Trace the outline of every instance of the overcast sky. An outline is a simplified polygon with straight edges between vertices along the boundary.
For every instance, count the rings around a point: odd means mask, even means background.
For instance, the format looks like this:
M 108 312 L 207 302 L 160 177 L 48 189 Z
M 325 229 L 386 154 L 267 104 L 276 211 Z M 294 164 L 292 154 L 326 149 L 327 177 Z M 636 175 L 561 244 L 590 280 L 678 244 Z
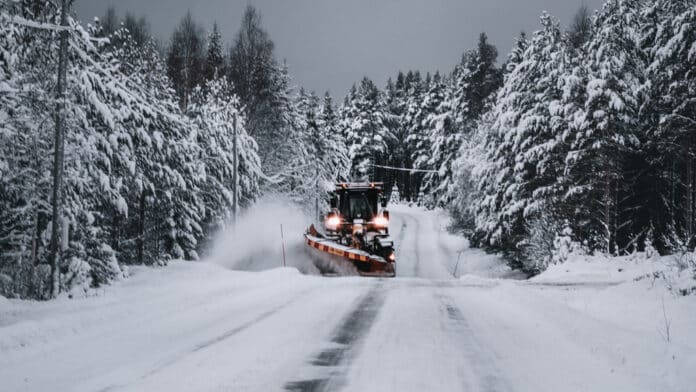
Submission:
M 504 58 L 511 47 L 514 38 L 523 30 L 529 33 L 539 28 L 539 16 L 544 9 L 566 26 L 584 0 L 270 0 L 75 0 L 74 7 L 77 17 L 86 22 L 104 14 L 107 7 L 112 4 L 121 16 L 127 11 L 147 17 L 154 35 L 166 43 L 175 27 L 187 10 L 191 10 L 195 19 L 208 30 L 216 20 L 226 42 L 231 43 L 240 23 L 243 11 L 248 3 L 255 5 L 262 14 L 263 24 L 276 44 L 276 53 L 279 60 L 286 59 L 296 84 L 320 93 L 329 89 L 336 98 L 341 98 L 353 84 L 366 75 L 381 85 L 399 70 L 418 69 L 424 72 L 438 70 L 448 73 L 459 60 L 463 51 L 474 48 L 480 31 L 486 31 L 490 41 L 498 47 L 499 59 Z M 591 11 L 601 7 L 602 0 L 585 0 Z

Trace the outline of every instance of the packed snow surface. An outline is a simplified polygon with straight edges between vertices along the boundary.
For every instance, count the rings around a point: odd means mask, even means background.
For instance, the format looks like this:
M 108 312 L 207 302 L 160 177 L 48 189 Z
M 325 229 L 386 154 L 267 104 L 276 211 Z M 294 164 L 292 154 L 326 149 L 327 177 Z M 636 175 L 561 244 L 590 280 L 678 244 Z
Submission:
M 403 206 L 392 207 L 391 231 L 397 245 L 398 278 L 322 277 L 303 263 L 300 248 L 304 217 L 299 213 L 283 227 L 293 267 L 283 268 L 279 222 L 272 217 L 293 218 L 269 206 L 257 215 L 249 214 L 245 234 L 227 233 L 211 262 L 174 262 L 166 268 L 132 268 L 130 278 L 84 297 L 43 302 L 0 299 L 0 391 L 306 391 L 327 390 L 368 391 L 693 391 L 696 379 L 696 296 L 673 296 L 662 279 L 651 278 L 651 260 L 625 260 L 618 264 L 605 260 L 577 260 L 558 266 L 531 280 L 522 280 L 497 257 L 469 248 L 465 240 L 446 232 L 447 222 L 442 213 Z

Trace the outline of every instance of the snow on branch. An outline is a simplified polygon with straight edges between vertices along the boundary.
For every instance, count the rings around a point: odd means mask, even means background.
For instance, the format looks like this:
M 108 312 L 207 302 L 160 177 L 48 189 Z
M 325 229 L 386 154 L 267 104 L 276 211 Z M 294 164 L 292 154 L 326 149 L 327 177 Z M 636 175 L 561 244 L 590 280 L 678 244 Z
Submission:
M 92 59 L 88 53 L 79 47 L 76 43 L 71 41 L 70 46 L 81 59 L 89 63 L 98 72 L 120 89 L 121 94 L 134 102 L 137 102 L 145 106 L 147 103 L 143 97 L 151 98 L 154 102 L 155 98 L 150 93 L 143 88 L 138 86 L 127 86 L 121 81 L 116 78 L 108 71 L 103 68 L 99 63 Z M 170 115 L 171 113 L 156 109 L 155 112 L 164 117 L 180 125 L 186 125 L 178 117 Z M 135 90 L 143 96 L 141 97 L 130 92 L 131 90 Z M 96 52 L 96 57 L 101 58 L 101 56 Z
M 59 31 L 70 31 L 74 29 L 70 26 L 64 26 L 47 23 L 32 21 L 19 16 L 12 16 L 10 19 L 11 22 L 17 25 L 33 28 L 46 30 Z

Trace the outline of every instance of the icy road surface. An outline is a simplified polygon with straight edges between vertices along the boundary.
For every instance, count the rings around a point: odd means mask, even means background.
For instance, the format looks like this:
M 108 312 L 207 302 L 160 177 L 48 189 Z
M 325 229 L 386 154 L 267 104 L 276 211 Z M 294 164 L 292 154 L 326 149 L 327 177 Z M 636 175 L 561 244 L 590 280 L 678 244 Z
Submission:
M 304 275 L 291 267 L 254 272 L 234 271 L 211 262 L 192 263 L 176 262 L 163 269 L 135 268 L 131 278 L 102 290 L 92 297 L 41 303 L 0 299 L 0 391 L 487 391 L 614 391 L 695 391 L 696 381 L 696 302 L 693 297 L 674 298 L 658 282 L 622 280 L 620 274 L 584 275 L 584 280 L 557 279 L 552 273 L 533 281 L 519 281 L 499 259 L 468 248 L 463 240 L 447 234 L 437 213 L 400 207 L 392 209 L 392 231 L 397 243 L 398 277 L 394 279 L 336 278 Z M 300 241 L 288 241 L 290 255 Z M 262 263 L 280 263 L 277 258 Z M 247 258 L 243 265 L 255 264 Z

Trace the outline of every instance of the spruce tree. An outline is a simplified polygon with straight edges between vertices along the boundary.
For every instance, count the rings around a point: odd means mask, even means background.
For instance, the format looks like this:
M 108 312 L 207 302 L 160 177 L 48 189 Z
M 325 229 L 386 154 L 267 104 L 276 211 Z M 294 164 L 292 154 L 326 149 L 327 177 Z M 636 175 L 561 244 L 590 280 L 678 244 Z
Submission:
M 208 36 L 207 43 L 207 53 L 205 61 L 205 77 L 207 81 L 220 78 L 225 75 L 225 68 L 224 59 L 222 51 L 222 39 L 218 27 L 217 22 L 214 22 L 212 30 Z
M 352 161 L 351 177 L 356 180 L 360 179 L 377 181 L 383 178 L 380 169 L 373 165 L 384 165 L 387 161 L 388 156 L 387 146 L 393 136 L 385 124 L 385 115 L 380 96 L 381 92 L 369 78 L 363 78 L 357 91 L 343 113 L 351 113 L 350 117 L 345 118 L 342 125 L 349 151 L 348 153 Z
M 203 31 L 193 19 L 190 10 L 182 19 L 172 35 L 169 48 L 167 54 L 167 73 L 170 78 L 179 99 L 180 105 L 183 111 L 187 111 L 189 100 L 194 88 L 203 82 L 203 73 L 204 59 L 203 55 L 204 43 Z
M 587 85 L 587 99 L 584 106 L 585 121 L 578 130 L 567 161 L 570 165 L 567 169 L 577 190 L 571 192 L 575 197 L 579 197 L 589 215 L 590 223 L 584 228 L 584 235 L 595 248 L 612 254 L 617 251 L 617 238 L 622 228 L 629 227 L 631 217 L 624 214 L 625 209 L 632 208 L 622 202 L 627 200 L 632 173 L 625 173 L 626 158 L 641 146 L 637 135 L 639 99 L 637 93 L 643 77 L 644 66 L 637 40 L 640 2 L 632 0 L 608 0 L 594 22 L 594 34 L 587 47 L 589 58 L 586 63 L 588 80 Z
M 696 106 L 692 98 L 696 85 L 694 74 L 696 59 L 693 49 L 696 41 L 696 3 L 692 0 L 674 1 L 656 1 L 644 9 L 642 16 L 641 47 L 649 55 L 646 79 L 642 90 L 646 93 L 640 111 L 643 127 L 641 159 L 635 163 L 648 167 L 638 179 L 635 187 L 640 206 L 636 214 L 637 226 L 652 227 L 664 235 L 656 237 L 656 244 L 662 252 L 671 252 L 682 247 L 693 248 L 695 231 L 694 222 L 695 195 L 694 162 L 696 152 L 695 139 L 693 135 L 696 123 Z

